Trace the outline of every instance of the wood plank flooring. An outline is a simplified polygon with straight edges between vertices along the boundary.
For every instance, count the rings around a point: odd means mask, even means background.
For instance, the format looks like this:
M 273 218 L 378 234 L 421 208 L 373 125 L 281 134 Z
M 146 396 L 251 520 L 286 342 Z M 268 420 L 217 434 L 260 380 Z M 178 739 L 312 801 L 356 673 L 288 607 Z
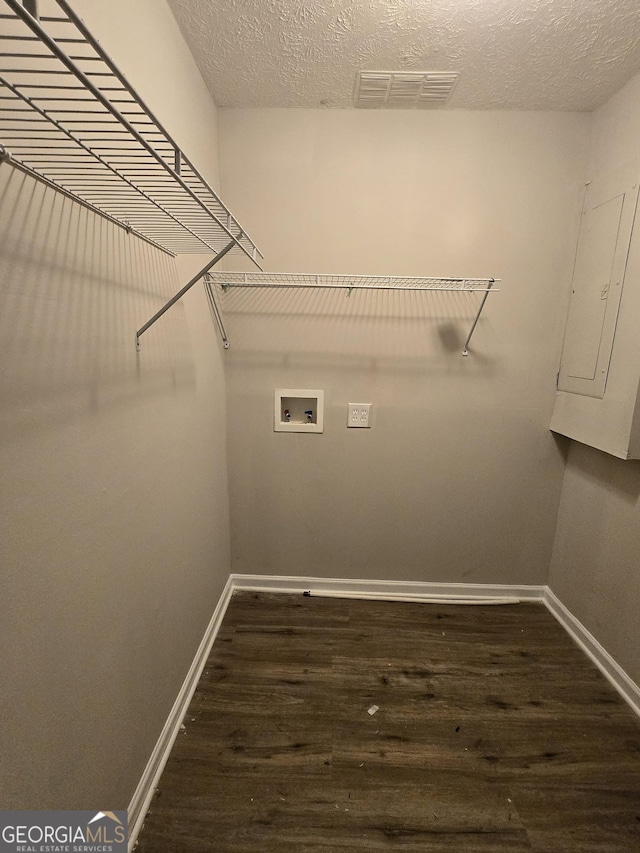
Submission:
M 633 853 L 640 850 L 640 721 L 542 605 L 450 606 L 345 600 L 244 592 L 234 595 L 139 838 L 138 853 L 339 853 L 349 851 L 496 853 Z

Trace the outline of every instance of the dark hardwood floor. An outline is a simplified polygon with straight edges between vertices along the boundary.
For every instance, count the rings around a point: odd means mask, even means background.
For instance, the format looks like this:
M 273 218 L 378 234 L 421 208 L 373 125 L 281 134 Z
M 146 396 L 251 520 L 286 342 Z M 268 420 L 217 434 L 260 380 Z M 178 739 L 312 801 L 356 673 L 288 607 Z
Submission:
M 139 839 L 138 853 L 304 853 L 352 851 L 415 851 L 577 853 L 633 853 L 640 850 L 640 721 L 542 605 L 450 606 L 344 600 L 272 594 L 239 593 L 233 597 Z

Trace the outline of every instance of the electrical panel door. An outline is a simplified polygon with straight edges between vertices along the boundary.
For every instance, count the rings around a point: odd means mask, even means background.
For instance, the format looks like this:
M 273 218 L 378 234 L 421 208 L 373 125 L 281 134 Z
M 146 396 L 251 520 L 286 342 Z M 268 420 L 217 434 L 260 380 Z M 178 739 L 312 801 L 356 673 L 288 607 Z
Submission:
M 604 396 L 624 281 L 626 267 L 638 196 L 638 183 L 635 172 L 630 174 L 618 173 L 597 179 L 587 186 L 575 263 L 571 297 L 562 353 L 558 384 L 560 391 L 600 398 Z

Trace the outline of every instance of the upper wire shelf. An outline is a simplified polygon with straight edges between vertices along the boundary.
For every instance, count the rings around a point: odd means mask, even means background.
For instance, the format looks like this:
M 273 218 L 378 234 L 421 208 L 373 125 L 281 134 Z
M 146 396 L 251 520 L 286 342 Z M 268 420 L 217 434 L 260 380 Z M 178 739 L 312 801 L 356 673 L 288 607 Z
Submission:
M 259 250 L 111 60 L 64 0 L 0 0 L 0 159 L 10 163 L 171 254 L 219 252 L 231 242 L 258 265 Z

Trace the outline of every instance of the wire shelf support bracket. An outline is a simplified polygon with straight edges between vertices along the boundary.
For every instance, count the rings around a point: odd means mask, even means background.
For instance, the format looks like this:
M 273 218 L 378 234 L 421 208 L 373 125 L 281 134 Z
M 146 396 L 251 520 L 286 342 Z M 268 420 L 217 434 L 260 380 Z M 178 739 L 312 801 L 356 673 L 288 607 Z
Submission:
M 146 331 L 161 317 L 199 281 L 208 273 L 210 269 L 230 251 L 234 248 L 235 242 L 233 240 L 212 259 L 179 291 L 160 308 L 141 328 L 137 330 L 135 338 L 136 350 L 140 352 L 140 337 Z M 221 332 L 225 349 L 229 349 L 229 344 L 214 296 L 207 286 L 208 298 L 214 312 L 214 316 Z

